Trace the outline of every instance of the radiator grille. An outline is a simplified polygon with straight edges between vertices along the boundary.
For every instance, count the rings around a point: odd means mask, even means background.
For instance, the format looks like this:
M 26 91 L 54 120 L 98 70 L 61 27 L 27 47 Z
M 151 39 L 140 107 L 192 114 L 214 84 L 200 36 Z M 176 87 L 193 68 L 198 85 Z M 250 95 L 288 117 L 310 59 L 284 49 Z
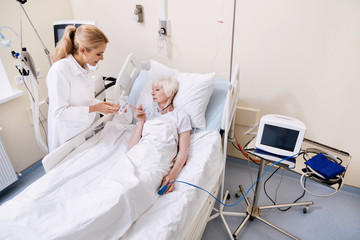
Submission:
M 0 139 L 0 191 L 2 190 L 17 180 L 18 178 L 12 165 L 9 158 L 5 148 L 3 144 L 1 137 Z

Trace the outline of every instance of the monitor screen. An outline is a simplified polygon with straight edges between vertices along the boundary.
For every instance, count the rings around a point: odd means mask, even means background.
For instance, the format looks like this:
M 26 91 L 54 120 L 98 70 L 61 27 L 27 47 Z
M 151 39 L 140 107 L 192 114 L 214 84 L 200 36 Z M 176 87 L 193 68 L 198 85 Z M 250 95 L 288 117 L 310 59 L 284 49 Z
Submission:
M 57 43 L 57 42 L 61 40 L 64 34 L 65 30 L 65 29 L 68 25 L 72 25 L 76 27 L 77 28 L 83 24 L 85 24 L 96 25 L 94 21 L 88 21 L 70 20 L 65 20 L 63 21 L 55 21 L 53 24 L 54 36 L 55 48 Z
M 281 149 L 292 152 L 294 149 L 296 145 L 298 139 L 299 133 L 299 131 L 291 129 L 276 126 L 267 124 L 265 124 L 261 140 L 261 144 Z
M 56 47 L 57 42 L 61 40 L 64 34 L 65 30 L 65 28 L 69 25 L 74 25 L 76 28 L 80 26 L 82 24 L 60 24 L 58 25 L 54 25 L 54 36 L 55 45 Z

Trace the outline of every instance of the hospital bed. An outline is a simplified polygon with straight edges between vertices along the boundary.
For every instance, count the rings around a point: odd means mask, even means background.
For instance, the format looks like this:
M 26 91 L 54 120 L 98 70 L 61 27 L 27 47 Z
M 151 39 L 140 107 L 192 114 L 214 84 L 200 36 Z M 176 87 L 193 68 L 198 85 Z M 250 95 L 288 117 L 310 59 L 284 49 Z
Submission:
M 206 130 L 193 129 L 191 136 L 188 160 L 177 179 L 178 180 L 199 186 L 207 190 L 215 196 L 219 194 L 223 195 L 227 142 L 229 130 L 233 123 L 236 103 L 239 90 L 238 77 L 238 65 L 233 71 L 231 81 L 215 78 L 214 87 L 205 112 L 206 124 Z M 209 194 L 184 183 L 175 183 L 175 191 L 165 195 L 159 196 L 155 203 L 148 209 L 134 222 L 121 239 L 200 239 L 213 208 L 215 201 Z M 46 175 L 61 168 L 63 162 L 78 161 L 73 156 L 80 156 L 77 152 L 81 151 L 86 155 L 88 150 L 96 154 L 100 151 L 106 151 L 109 146 L 99 146 L 97 143 L 105 133 L 101 129 L 99 132 L 99 126 L 116 125 L 124 129 L 124 136 L 131 133 L 133 124 L 125 116 L 129 116 L 125 114 L 121 116 L 115 115 L 107 115 L 99 119 L 88 129 L 73 138 L 42 159 Z M 113 95 L 114 102 L 118 102 L 126 96 L 128 103 L 135 105 L 143 86 L 149 76 L 149 71 L 142 70 L 132 54 L 130 54 L 122 67 L 116 82 Z M 87 140 L 88 134 L 93 134 L 97 132 L 94 136 Z

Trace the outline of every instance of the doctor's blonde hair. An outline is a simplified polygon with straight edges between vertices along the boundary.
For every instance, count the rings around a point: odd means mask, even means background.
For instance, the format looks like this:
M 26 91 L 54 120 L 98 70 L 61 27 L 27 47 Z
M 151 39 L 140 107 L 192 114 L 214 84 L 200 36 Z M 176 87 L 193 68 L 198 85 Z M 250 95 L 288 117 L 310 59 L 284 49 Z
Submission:
M 175 96 L 179 89 L 179 85 L 178 81 L 173 78 L 168 76 L 163 76 L 165 77 L 156 78 L 158 79 L 153 80 L 152 85 L 153 88 L 158 86 L 162 86 L 167 97 L 172 97 L 173 100 Z
M 109 41 L 105 34 L 98 28 L 93 25 L 82 25 L 77 28 L 73 25 L 70 25 L 65 28 L 64 34 L 62 39 L 58 42 L 56 46 L 54 55 L 51 56 L 53 62 L 55 62 L 66 57 L 70 54 L 76 53 L 80 46 L 84 47 L 85 49 L 89 51 L 97 47 L 101 44 L 107 44 Z

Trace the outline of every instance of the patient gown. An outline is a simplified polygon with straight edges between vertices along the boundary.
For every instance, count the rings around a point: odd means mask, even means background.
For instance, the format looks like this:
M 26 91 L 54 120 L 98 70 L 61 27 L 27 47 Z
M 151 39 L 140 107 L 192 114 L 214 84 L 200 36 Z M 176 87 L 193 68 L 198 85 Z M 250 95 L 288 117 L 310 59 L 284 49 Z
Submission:
M 130 228 L 131 224 L 145 212 L 154 202 L 159 197 L 157 193 L 163 177 L 169 172 L 177 150 L 178 133 L 176 125 L 156 119 L 145 121 L 142 140 L 129 151 L 127 151 L 128 141 L 134 129 L 134 125 L 125 125 L 115 122 L 108 122 L 101 133 L 87 141 L 68 156 L 63 163 L 46 174 L 13 199 L 0 206 L 0 239 L 72 239 L 118 239 Z

